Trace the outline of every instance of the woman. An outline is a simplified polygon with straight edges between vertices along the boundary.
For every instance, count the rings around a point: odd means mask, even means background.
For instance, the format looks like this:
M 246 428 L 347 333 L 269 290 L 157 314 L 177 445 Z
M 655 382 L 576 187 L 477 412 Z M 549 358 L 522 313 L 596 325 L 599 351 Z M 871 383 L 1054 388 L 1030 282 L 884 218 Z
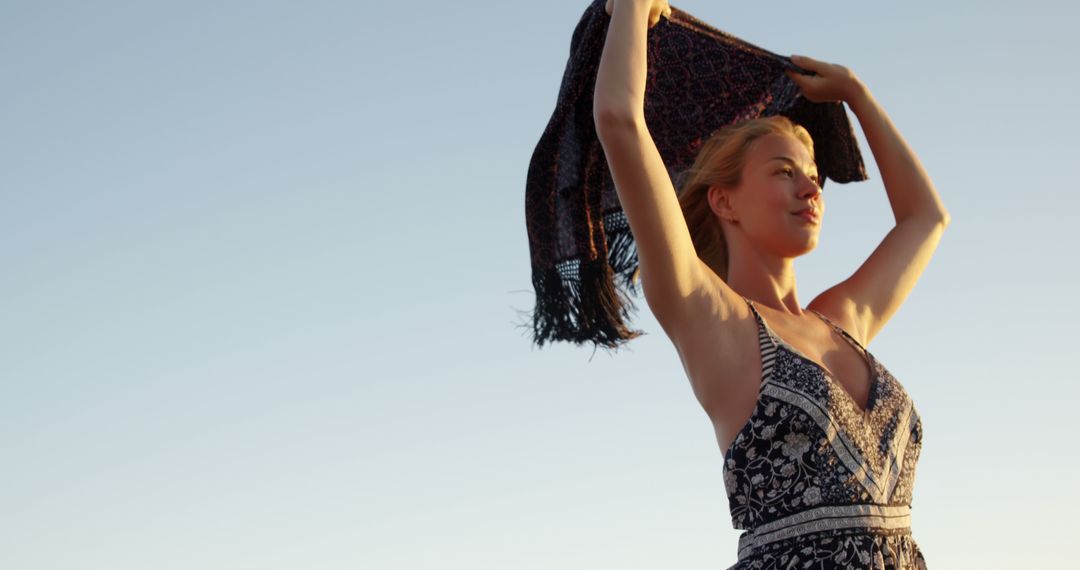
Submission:
M 620 200 L 635 239 L 645 300 L 676 348 L 698 399 L 713 423 L 725 459 L 724 480 L 735 528 L 742 529 L 738 562 L 731 568 L 926 568 L 925 560 L 910 532 L 910 505 L 915 466 L 921 447 L 921 421 L 902 385 L 865 348 L 897 311 L 927 265 L 950 218 L 924 169 L 865 85 L 848 68 L 793 55 L 793 62 L 817 75 L 788 74 L 809 101 L 844 101 L 856 115 L 879 167 L 897 225 L 853 275 L 817 296 L 803 309 L 798 300 L 793 260 L 816 246 L 825 209 L 809 133 L 782 117 L 749 120 L 716 133 L 702 148 L 678 196 L 644 121 L 647 29 L 671 12 L 666 0 L 608 0 L 610 18 L 594 94 L 594 120 Z

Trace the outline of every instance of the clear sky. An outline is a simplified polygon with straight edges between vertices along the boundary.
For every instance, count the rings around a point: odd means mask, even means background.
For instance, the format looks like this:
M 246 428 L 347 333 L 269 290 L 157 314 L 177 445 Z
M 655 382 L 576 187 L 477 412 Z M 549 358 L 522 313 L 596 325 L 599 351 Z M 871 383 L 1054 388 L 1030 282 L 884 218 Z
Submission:
M 3 2 L 0 8 L 0 399 L 0 567 L 24 570 L 323 569 L 718 569 L 735 563 L 738 532 L 731 528 L 718 445 L 670 343 L 639 296 L 635 325 L 648 333 L 615 355 L 562 343 L 536 350 L 517 323 L 533 302 L 524 211 L 525 175 L 530 155 L 554 108 L 571 34 L 588 0 L 520 2 L 316 2 Z M 1063 2 L 843 2 L 823 3 L 691 2 L 674 6 L 778 54 L 799 53 L 849 66 L 863 79 L 919 155 L 953 219 L 931 264 L 899 313 L 869 347 L 910 392 L 926 430 L 913 499 L 912 530 L 932 569 L 1059 567 L 1075 559 L 1078 453 L 1077 292 L 1078 118 L 1074 5 Z M 830 186 L 820 247 L 797 262 L 802 303 L 852 273 L 892 227 L 891 210 L 862 131 L 869 182 Z

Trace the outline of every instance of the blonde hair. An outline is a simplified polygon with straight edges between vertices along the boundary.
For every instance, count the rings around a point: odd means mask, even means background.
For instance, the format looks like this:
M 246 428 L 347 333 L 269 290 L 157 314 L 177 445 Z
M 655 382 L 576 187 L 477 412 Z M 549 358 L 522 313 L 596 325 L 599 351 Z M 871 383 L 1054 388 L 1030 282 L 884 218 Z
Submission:
M 739 185 L 749 149 L 756 140 L 768 134 L 779 134 L 793 137 L 806 145 L 813 161 L 814 157 L 813 140 L 807 130 L 786 117 L 778 115 L 752 119 L 725 127 L 712 134 L 699 150 L 692 166 L 682 174 L 684 182 L 679 186 L 678 199 L 698 256 L 704 262 L 723 279 L 727 281 L 728 265 L 728 252 L 726 240 L 719 220 L 708 203 L 708 190 L 712 185 L 733 188 Z

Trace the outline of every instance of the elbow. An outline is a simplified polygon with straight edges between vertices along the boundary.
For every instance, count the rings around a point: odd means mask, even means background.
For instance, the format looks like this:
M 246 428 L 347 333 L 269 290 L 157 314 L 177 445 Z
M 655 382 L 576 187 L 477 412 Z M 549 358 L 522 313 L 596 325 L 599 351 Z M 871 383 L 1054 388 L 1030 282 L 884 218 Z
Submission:
M 600 136 L 608 132 L 618 132 L 636 128 L 641 122 L 640 118 L 631 111 L 600 105 L 595 105 L 593 113 L 594 123 L 597 133 Z
M 905 219 L 915 220 L 923 224 L 929 224 L 941 226 L 943 228 L 948 226 L 951 221 L 951 216 L 945 209 L 937 209 L 932 211 L 928 211 L 921 214 L 914 214 Z

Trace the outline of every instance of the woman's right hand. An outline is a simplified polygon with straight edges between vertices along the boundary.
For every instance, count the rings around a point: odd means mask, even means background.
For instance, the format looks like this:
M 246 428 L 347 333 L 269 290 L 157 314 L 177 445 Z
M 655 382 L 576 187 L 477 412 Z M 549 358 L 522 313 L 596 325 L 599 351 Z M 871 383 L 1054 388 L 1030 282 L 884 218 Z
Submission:
M 623 3 L 626 2 L 631 2 L 650 3 L 648 22 L 649 29 L 658 23 L 661 17 L 670 18 L 671 14 L 671 9 L 667 0 L 607 0 L 605 8 L 608 15 L 612 15 L 615 2 Z

